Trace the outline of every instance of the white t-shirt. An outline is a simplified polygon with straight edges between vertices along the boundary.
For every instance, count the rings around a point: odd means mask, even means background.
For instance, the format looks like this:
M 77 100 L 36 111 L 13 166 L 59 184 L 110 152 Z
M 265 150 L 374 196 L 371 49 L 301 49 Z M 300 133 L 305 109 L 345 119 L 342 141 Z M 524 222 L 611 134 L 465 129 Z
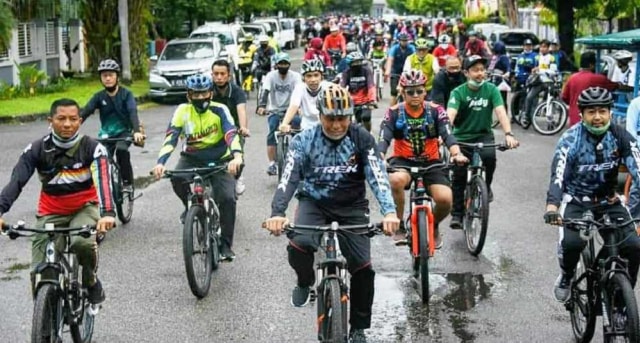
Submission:
M 286 77 L 282 79 L 278 70 L 273 70 L 266 75 L 263 81 L 263 89 L 269 91 L 268 100 L 267 111 L 274 111 L 285 112 L 288 107 L 292 92 L 297 84 L 302 82 L 300 73 L 290 70 L 287 73 Z
M 331 85 L 331 83 L 327 81 L 322 81 L 320 84 L 319 90 L 316 96 L 312 96 L 307 90 L 307 85 L 303 82 L 296 85 L 291 97 L 290 104 L 298 107 L 301 114 L 301 129 L 306 129 L 317 125 L 319 121 L 319 111 L 317 107 L 317 99 L 318 95 L 323 88 Z
M 636 76 L 634 68 L 630 64 L 626 72 L 622 72 L 618 66 L 615 66 L 614 72 L 611 79 L 612 82 L 621 83 L 626 85 L 630 87 L 635 87 L 635 78 Z

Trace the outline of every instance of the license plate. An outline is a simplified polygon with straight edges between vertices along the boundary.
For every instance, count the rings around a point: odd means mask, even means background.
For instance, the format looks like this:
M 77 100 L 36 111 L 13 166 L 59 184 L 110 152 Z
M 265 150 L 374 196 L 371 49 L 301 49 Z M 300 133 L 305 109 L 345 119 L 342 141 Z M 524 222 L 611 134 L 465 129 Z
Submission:
M 176 80 L 172 80 L 171 83 L 173 87 L 185 87 L 186 85 L 186 80 L 184 79 L 174 79 Z

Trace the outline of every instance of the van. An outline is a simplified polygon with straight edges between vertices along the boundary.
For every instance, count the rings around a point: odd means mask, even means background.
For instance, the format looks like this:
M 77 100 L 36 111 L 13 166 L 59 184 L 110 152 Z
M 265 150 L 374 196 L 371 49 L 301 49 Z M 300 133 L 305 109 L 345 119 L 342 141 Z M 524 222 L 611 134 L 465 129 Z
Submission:
M 245 33 L 241 25 L 235 23 L 227 24 L 216 22 L 206 22 L 205 24 L 197 28 L 190 34 L 189 38 L 208 38 L 215 37 L 220 40 L 231 59 L 232 63 L 232 69 L 237 80 L 239 78 L 238 71 L 236 67 L 239 63 L 238 48 L 244 40 Z
M 280 21 L 282 30 L 281 35 L 284 37 L 283 40 L 285 43 L 285 49 L 293 49 L 295 46 L 296 35 L 295 34 L 295 20 L 291 18 L 281 18 Z
M 280 22 L 278 18 L 259 18 L 254 20 L 255 23 L 264 23 L 268 24 L 270 29 L 273 33 L 273 36 L 278 43 L 279 47 L 283 50 L 287 45 L 287 39 L 282 33 L 282 27 Z

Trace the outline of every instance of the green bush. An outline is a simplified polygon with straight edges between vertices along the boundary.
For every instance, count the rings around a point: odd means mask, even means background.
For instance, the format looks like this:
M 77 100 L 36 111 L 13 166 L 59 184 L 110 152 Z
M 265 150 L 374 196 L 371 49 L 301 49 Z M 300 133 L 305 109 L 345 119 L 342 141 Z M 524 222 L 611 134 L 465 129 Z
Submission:
M 6 100 L 13 99 L 16 95 L 16 88 L 11 85 L 0 80 L 0 100 Z
M 40 86 L 38 90 L 43 93 L 53 93 L 66 91 L 68 88 L 74 84 L 73 80 L 61 76 L 59 77 L 55 77 L 50 80 L 50 82 L 45 85 Z
M 27 96 L 36 96 L 36 89 L 43 85 L 43 84 L 48 78 L 45 71 L 39 69 L 36 63 L 28 65 L 20 65 L 16 63 L 18 70 L 18 76 L 20 81 L 19 94 Z

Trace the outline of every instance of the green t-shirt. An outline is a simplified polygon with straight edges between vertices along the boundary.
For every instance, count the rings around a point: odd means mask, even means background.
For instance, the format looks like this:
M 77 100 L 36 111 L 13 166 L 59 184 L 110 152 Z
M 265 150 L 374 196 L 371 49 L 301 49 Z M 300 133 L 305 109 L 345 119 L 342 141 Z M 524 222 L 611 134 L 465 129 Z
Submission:
M 477 90 L 472 90 L 465 83 L 455 88 L 451 93 L 447 108 L 452 108 L 458 111 L 454 123 L 453 133 L 456 138 L 461 141 L 470 141 L 475 139 L 492 133 L 493 112 L 495 108 L 504 105 L 500 92 L 495 85 L 490 82 L 486 82 Z

